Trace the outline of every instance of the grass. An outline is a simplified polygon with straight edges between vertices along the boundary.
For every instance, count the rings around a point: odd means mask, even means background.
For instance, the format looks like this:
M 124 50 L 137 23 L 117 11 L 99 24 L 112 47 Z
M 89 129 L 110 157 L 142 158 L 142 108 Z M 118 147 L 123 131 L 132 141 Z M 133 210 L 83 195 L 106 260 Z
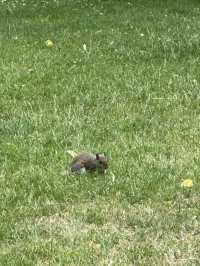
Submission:
M 0 222 L 0 265 L 200 265 L 199 248 L 200 244 L 199 223 L 200 200 L 199 193 L 200 154 L 199 150 L 200 106 L 199 86 L 200 82 L 199 66 L 200 62 L 200 7 L 198 1 L 103 1 L 40 1 L 1 1 L 0 46 L 1 51 L 0 66 Z M 104 177 L 96 175 L 74 176 L 64 176 L 60 173 L 68 166 L 70 159 L 66 152 L 67 149 L 78 151 L 84 150 L 106 152 L 110 158 L 110 172 Z M 184 192 L 181 183 L 185 178 L 191 178 L 195 183 L 189 194 Z M 50 38 L 55 44 L 53 48 L 47 48 L 44 42 Z

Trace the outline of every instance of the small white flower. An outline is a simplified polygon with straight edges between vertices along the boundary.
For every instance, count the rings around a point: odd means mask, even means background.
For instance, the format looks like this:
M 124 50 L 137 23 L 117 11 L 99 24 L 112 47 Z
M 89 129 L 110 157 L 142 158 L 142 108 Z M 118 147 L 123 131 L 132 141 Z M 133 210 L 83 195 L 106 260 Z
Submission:
M 115 177 L 114 173 L 111 173 L 112 180 L 113 184 L 115 181 Z
M 83 44 L 83 50 L 86 51 L 87 51 L 87 48 L 86 44 Z
M 144 34 L 142 33 L 139 35 L 142 37 L 144 37 Z

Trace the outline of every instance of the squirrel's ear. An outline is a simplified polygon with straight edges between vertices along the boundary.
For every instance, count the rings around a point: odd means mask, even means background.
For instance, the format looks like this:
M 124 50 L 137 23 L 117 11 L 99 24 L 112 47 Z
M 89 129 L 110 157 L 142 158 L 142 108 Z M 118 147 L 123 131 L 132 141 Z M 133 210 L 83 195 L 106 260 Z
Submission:
M 99 160 L 99 154 L 96 154 L 96 159 Z

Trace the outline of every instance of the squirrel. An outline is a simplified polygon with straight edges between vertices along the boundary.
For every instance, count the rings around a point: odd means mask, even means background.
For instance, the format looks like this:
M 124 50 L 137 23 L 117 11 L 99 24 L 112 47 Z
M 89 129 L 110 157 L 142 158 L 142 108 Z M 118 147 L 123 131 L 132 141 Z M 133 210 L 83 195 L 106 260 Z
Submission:
M 105 174 L 106 170 L 108 167 L 108 160 L 104 154 L 95 154 L 84 152 L 85 153 L 81 153 L 75 156 L 72 161 L 70 166 L 71 168 L 71 172 L 74 173 L 84 173 L 88 171 L 89 172 L 93 172 L 97 171 L 102 174 Z

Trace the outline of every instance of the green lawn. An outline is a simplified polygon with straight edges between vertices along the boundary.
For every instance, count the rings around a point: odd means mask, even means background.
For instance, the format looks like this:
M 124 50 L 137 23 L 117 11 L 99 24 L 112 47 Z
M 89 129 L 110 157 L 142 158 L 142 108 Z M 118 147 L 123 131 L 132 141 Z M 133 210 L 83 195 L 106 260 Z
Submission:
M 200 80 L 200 4 L 198 0 L 167 1 L 153 0 L 114 0 L 100 1 L 56 0 L 49 4 L 45 1 L 21 0 L 5 1 L 0 1 L 0 202 L 0 265 L 146 265 L 200 265 Z M 110 170 L 107 175 L 63 176 L 62 172 L 69 164 L 71 158 L 67 154 L 66 150 L 104 152 L 110 157 Z M 181 182 L 188 178 L 193 179 L 194 185 L 190 190 L 181 188 Z M 53 48 L 46 47 L 45 42 L 48 38 L 54 42 Z

